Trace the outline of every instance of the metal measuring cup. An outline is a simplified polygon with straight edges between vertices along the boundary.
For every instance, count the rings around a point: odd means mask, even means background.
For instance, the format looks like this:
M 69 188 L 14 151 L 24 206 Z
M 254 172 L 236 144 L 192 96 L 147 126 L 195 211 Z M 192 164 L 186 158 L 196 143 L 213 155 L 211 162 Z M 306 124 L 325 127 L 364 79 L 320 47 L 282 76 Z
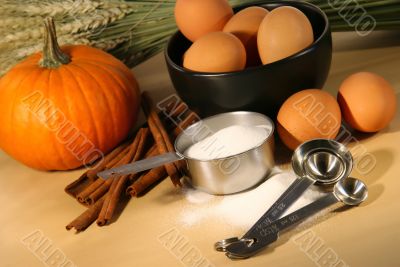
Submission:
M 231 244 L 238 243 L 247 243 L 252 242 L 254 236 L 259 235 L 263 228 L 265 226 L 276 220 L 313 184 L 327 186 L 334 184 L 340 180 L 349 176 L 353 165 L 353 160 L 350 151 L 342 144 L 333 140 L 323 139 L 315 139 L 304 143 L 296 149 L 292 157 L 292 166 L 295 173 L 298 177 L 280 197 L 242 238 L 234 237 L 222 240 L 215 243 L 214 248 L 218 251 L 224 252 Z
M 192 186 L 196 188 L 211 194 L 222 195 L 236 193 L 252 187 L 259 183 L 269 175 L 274 165 L 274 158 L 273 154 L 274 146 L 274 124 L 271 119 L 260 113 L 245 111 L 237 111 L 231 112 L 223 113 L 206 118 L 186 128 L 175 140 L 175 152 L 167 153 L 147 159 L 138 161 L 103 171 L 97 176 L 107 179 L 114 176 L 136 173 L 160 166 L 167 163 L 183 160 L 187 168 L 185 177 Z M 233 125 L 239 125 L 263 127 L 267 132 L 265 138 L 258 146 L 249 148 L 247 151 L 226 157 L 220 157 L 210 160 L 204 160 L 188 157 L 185 152 L 190 146 L 202 140 L 208 136 L 220 130 Z M 217 146 L 218 150 L 212 147 L 207 150 L 211 153 L 216 151 L 226 149 L 225 147 Z

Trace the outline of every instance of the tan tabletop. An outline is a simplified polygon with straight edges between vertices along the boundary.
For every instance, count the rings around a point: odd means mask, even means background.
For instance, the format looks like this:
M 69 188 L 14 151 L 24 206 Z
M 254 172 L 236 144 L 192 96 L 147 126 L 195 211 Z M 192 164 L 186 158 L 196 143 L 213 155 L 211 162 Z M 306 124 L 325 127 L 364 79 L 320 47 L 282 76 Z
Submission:
M 132 199 L 116 222 L 103 228 L 93 225 L 79 235 L 65 230 L 65 225 L 85 209 L 64 192 L 64 187 L 79 176 L 84 170 L 44 173 L 27 168 L 0 151 L 0 266 L 59 266 L 58 261 L 65 262 L 64 266 L 263 266 L 332 266 L 327 257 L 335 257 L 336 266 L 372 266 L 395 267 L 400 265 L 400 116 L 398 112 L 394 122 L 386 129 L 378 134 L 358 137 L 364 148 L 376 158 L 377 166 L 365 176 L 354 170 L 353 175 L 364 179 L 369 187 L 369 199 L 358 208 L 337 212 L 326 218 L 313 223 L 303 230 L 283 235 L 278 243 L 255 257 L 244 261 L 231 261 L 222 254 L 213 250 L 213 243 L 222 238 L 242 234 L 244 230 L 230 227 L 217 220 L 208 220 L 190 227 L 181 225 L 177 218 L 187 204 L 187 199 L 166 179 L 141 199 Z M 400 89 L 400 32 L 394 33 L 376 33 L 366 37 L 360 37 L 355 34 L 342 34 L 334 35 L 335 50 L 331 72 L 325 89 L 335 93 L 341 81 L 348 75 L 356 71 L 367 70 L 381 74 L 393 84 L 399 97 Z M 158 100 L 174 92 L 161 54 L 134 69 L 142 89 L 151 92 Z M 190 260 L 191 254 L 195 259 Z

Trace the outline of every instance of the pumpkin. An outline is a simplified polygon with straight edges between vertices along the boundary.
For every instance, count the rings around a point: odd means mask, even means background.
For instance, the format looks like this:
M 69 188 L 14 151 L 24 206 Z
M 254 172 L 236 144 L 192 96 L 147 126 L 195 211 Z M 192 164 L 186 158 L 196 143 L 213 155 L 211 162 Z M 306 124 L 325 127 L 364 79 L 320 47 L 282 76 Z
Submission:
M 30 167 L 42 170 L 68 170 L 92 163 L 111 150 L 127 137 L 137 119 L 140 103 L 140 94 L 138 85 L 132 72 L 120 61 L 104 51 L 83 45 L 75 45 L 59 47 L 57 41 L 54 23 L 50 17 L 44 20 L 45 28 L 43 52 L 32 55 L 15 66 L 0 79 L 0 147 L 12 157 Z

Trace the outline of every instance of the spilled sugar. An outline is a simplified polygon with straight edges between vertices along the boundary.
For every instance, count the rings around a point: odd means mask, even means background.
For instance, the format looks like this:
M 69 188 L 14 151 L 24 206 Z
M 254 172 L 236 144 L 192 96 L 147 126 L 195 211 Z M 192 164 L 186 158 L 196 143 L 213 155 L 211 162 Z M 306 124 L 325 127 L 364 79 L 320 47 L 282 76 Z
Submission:
M 199 224 L 205 220 L 213 219 L 218 220 L 226 224 L 244 229 L 249 229 L 265 212 L 271 206 L 296 178 L 293 172 L 282 171 L 277 168 L 275 168 L 271 177 L 254 189 L 245 192 L 224 196 L 215 196 L 196 190 L 186 187 L 183 192 L 187 202 L 178 219 L 181 225 L 188 227 Z M 308 204 L 321 197 L 323 193 L 315 186 L 313 186 L 303 194 L 288 210 L 285 214 L 290 213 Z

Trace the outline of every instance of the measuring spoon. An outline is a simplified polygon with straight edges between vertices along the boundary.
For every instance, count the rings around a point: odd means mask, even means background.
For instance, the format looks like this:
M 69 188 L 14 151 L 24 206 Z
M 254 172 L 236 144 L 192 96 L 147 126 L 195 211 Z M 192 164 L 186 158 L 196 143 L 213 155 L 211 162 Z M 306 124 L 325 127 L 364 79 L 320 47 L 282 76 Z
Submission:
M 251 242 L 236 242 L 229 245 L 226 249 L 228 258 L 247 258 L 255 254 L 265 247 L 277 240 L 280 232 L 302 221 L 325 208 L 339 202 L 352 206 L 358 205 L 367 199 L 368 193 L 367 186 L 360 180 L 349 177 L 338 182 L 334 187 L 334 191 L 302 208 L 266 226 L 262 225 L 257 226 L 260 230 L 256 235 L 252 237 Z
M 242 238 L 234 237 L 222 240 L 215 243 L 214 248 L 218 251 L 225 251 L 228 246 L 237 242 L 242 243 L 251 242 L 254 236 L 259 235 L 262 227 L 267 225 L 276 220 L 313 184 L 326 186 L 331 185 L 344 178 L 349 176 L 352 169 L 353 160 L 350 151 L 342 144 L 333 140 L 323 139 L 315 139 L 304 143 L 296 149 L 292 157 L 292 166 L 295 173 L 298 177 L 279 198 L 264 214 L 256 223 Z

